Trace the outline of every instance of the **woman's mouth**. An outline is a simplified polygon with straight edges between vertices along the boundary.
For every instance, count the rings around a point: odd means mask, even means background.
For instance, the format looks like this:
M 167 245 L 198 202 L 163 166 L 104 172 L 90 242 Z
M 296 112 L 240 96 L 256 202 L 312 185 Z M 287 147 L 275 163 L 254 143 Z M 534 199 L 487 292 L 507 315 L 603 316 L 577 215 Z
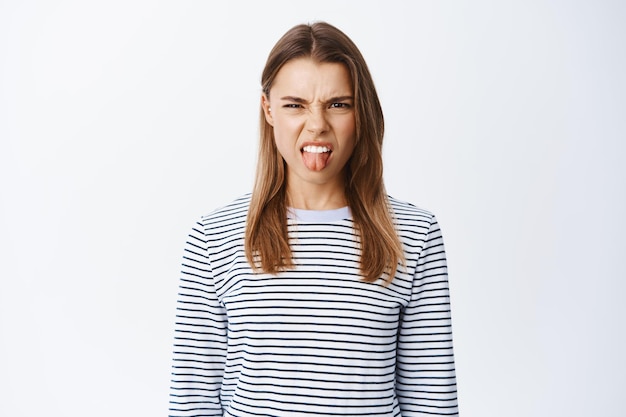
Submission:
M 315 171 L 321 171 L 327 166 L 329 158 L 332 152 L 331 148 L 327 146 L 323 145 L 305 145 L 301 150 L 302 155 L 305 166 L 310 170 Z

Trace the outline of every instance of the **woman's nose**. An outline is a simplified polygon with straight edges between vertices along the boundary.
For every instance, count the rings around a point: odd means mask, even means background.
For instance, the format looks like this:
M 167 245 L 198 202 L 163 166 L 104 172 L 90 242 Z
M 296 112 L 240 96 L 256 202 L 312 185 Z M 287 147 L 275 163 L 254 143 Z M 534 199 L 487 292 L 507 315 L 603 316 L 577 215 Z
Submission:
M 318 107 L 314 107 L 310 109 L 309 115 L 307 121 L 307 130 L 317 136 L 321 135 L 325 133 L 329 130 L 329 127 L 324 108 Z

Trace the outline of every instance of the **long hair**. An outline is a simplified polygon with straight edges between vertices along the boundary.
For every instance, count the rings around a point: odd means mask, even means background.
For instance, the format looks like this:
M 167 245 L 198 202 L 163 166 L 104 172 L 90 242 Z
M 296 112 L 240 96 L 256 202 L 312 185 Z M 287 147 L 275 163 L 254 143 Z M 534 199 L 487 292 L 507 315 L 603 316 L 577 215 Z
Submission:
M 354 150 L 345 167 L 345 195 L 351 211 L 360 247 L 360 271 L 365 281 L 372 282 L 383 276 L 387 284 L 391 282 L 399 262 L 404 262 L 404 253 L 393 223 L 392 214 L 383 181 L 382 144 L 384 132 L 384 118 L 372 78 L 365 61 L 355 44 L 342 32 L 330 24 L 319 22 L 308 25 L 298 25 L 286 32 L 271 51 L 262 74 L 262 92 L 269 98 L 270 89 L 280 69 L 289 61 L 297 58 L 308 57 L 319 63 L 342 63 L 348 70 L 352 79 L 355 108 L 356 137 Z M 272 126 L 267 122 L 261 107 L 260 114 L 260 142 L 256 178 L 249 209 L 245 235 L 245 250 L 247 258 L 254 270 L 273 274 L 294 267 L 288 238 L 287 219 L 286 165 L 277 149 Z

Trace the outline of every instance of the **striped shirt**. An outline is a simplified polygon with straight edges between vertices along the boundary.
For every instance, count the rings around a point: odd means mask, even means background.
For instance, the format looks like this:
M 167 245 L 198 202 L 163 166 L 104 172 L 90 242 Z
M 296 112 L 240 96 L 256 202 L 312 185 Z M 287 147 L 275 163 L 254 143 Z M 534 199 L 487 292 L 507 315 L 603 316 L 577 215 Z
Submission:
M 246 195 L 200 220 L 192 229 L 185 247 L 176 318 L 173 369 L 170 393 L 170 416 L 290 416 L 366 416 L 370 417 L 458 415 L 446 260 L 440 229 L 433 215 L 412 205 L 390 198 L 395 224 L 405 251 L 406 266 L 399 265 L 391 285 L 363 282 L 359 272 L 359 250 L 353 222 L 348 209 L 321 211 L 290 210 L 288 230 L 295 268 L 275 275 L 254 273 L 246 260 L 243 242 L 250 196 Z

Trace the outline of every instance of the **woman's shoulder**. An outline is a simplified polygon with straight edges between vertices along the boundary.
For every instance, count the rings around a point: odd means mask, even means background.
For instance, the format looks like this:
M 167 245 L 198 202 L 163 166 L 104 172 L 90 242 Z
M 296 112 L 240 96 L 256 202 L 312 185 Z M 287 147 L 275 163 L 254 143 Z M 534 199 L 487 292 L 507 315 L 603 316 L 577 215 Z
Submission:
M 388 196 L 388 200 L 392 210 L 393 221 L 401 241 L 410 248 L 421 248 L 428 239 L 428 236 L 434 228 L 438 228 L 436 219 L 434 215 L 431 211 L 421 208 L 409 202 L 396 199 L 392 197 Z M 414 252 L 413 255 L 419 255 L 420 251 Z
M 394 218 L 400 219 L 431 222 L 435 215 L 430 211 L 415 205 L 412 203 L 395 198 L 391 196 L 388 196 L 388 200 L 393 212 Z
M 252 194 L 248 193 L 238 197 L 230 202 L 215 209 L 202 217 L 202 223 L 205 225 L 215 226 L 232 224 L 240 221 L 245 222 Z

